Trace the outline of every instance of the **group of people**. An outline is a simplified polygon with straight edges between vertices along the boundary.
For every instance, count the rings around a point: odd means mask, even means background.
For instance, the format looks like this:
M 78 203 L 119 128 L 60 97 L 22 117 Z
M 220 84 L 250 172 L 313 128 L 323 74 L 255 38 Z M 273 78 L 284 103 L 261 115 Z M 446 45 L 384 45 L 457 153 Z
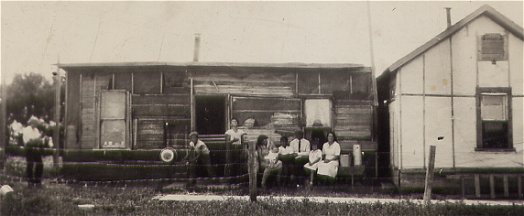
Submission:
M 311 146 L 310 142 L 304 138 L 302 131 L 296 131 L 294 139 L 288 144 L 288 137 L 282 136 L 279 143 L 271 143 L 266 135 L 260 135 L 257 140 L 256 144 L 257 160 L 259 166 L 263 173 L 261 182 L 261 186 L 265 188 L 268 177 L 275 173 L 278 185 L 281 183 L 281 176 L 284 170 L 290 177 L 290 182 L 298 185 L 302 184 L 303 177 L 307 177 L 305 184 L 313 185 L 315 177 L 318 177 L 324 181 L 331 181 L 335 179 L 338 171 L 340 152 L 340 147 L 334 132 L 328 132 L 327 137 L 327 142 Z
M 43 172 L 43 163 L 42 161 L 43 149 L 50 148 L 54 146 L 52 138 L 53 131 L 58 125 L 53 121 L 49 120 L 48 116 L 38 117 L 34 115 L 27 115 L 27 106 L 22 112 L 22 116 L 18 119 L 11 113 L 8 118 L 9 145 L 11 145 L 23 147 L 25 151 L 26 161 L 26 174 L 27 180 L 30 186 L 40 185 L 41 183 Z
M 256 153 L 256 168 L 262 175 L 261 186 L 265 187 L 270 176 L 275 174 L 277 184 L 281 184 L 281 176 L 284 174 L 290 176 L 289 183 L 300 185 L 301 183 L 312 185 L 316 176 L 323 181 L 331 181 L 335 179 L 338 171 L 340 153 L 341 149 L 334 132 L 328 132 L 326 143 L 317 142 L 312 146 L 309 140 L 305 139 L 303 131 L 299 130 L 295 132 L 294 139 L 288 143 L 288 137 L 282 136 L 279 142 L 274 143 L 265 135 L 259 135 L 255 143 Z M 242 130 L 238 128 L 238 120 L 232 118 L 231 123 L 231 129 L 225 132 L 226 140 L 232 147 L 232 149 L 241 150 L 232 155 L 232 164 L 245 164 L 247 157 L 247 147 L 242 144 L 246 141 L 244 137 L 247 134 Z M 189 145 L 195 153 L 193 161 L 206 167 L 208 176 L 214 176 L 214 171 L 212 168 L 209 155 L 210 151 L 204 142 L 198 138 L 198 132 L 192 132 L 189 134 L 190 140 Z M 233 167 L 237 172 L 241 172 L 238 167 Z

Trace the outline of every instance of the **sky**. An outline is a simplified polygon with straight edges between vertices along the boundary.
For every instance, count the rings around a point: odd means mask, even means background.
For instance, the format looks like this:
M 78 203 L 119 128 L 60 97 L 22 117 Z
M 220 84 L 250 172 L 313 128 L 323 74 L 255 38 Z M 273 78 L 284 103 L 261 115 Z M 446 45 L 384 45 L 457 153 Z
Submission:
M 200 62 L 238 62 L 271 63 L 297 62 L 308 63 L 353 63 L 371 66 L 369 27 L 366 2 L 9 2 L 1 1 L 1 77 L 9 83 L 15 75 L 34 72 L 43 74 L 50 79 L 56 63 L 139 62 L 149 61 L 188 62 L 193 59 L 194 33 L 201 33 Z M 445 7 L 451 7 L 452 24 L 457 22 L 484 4 L 490 5 L 519 25 L 523 27 L 523 2 L 449 1 L 369 2 L 376 73 L 378 75 L 393 63 L 446 29 L 446 18 Z

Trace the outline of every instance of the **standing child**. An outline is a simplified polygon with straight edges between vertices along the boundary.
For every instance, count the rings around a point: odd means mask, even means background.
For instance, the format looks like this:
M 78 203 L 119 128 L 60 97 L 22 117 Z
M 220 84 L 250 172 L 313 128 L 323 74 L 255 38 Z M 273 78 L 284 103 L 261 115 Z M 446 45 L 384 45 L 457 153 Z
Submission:
M 191 132 L 189 135 L 191 142 L 190 140 L 189 146 L 192 147 L 197 155 L 197 164 L 201 165 L 206 167 L 207 171 L 208 177 L 214 177 L 214 171 L 212 168 L 210 160 L 210 151 L 205 143 L 199 139 L 198 134 L 197 132 Z

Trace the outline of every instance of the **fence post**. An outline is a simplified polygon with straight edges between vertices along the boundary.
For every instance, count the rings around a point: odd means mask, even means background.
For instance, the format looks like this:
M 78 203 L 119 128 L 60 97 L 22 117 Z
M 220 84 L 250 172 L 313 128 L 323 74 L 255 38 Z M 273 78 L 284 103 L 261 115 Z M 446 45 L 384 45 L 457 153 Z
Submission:
M 430 152 L 428 166 L 426 173 L 425 186 L 424 198 L 424 202 L 427 204 L 430 204 L 432 191 L 432 186 L 434 173 L 435 155 L 436 147 L 435 145 L 431 145 L 430 148 Z
M 255 143 L 253 142 L 249 142 L 248 155 L 248 160 L 249 180 L 249 191 L 250 199 L 251 203 L 256 201 L 257 191 L 257 173 L 255 161 L 256 160 Z
M 226 152 L 225 159 L 226 160 L 224 168 L 224 175 L 225 177 L 229 177 L 231 174 L 231 162 L 232 164 L 231 155 L 231 143 L 225 138 L 224 137 L 225 143 L 225 148 Z

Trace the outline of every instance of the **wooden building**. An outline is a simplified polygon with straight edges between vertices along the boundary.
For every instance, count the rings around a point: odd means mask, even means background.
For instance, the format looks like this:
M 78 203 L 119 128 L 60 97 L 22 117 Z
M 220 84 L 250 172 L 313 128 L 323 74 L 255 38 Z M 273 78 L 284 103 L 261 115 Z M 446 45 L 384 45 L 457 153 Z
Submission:
M 390 124 L 382 125 L 383 145 L 388 145 L 390 152 L 390 163 L 396 185 L 420 187 L 425 176 L 416 174 L 423 174 L 428 162 L 429 145 L 436 145 L 436 170 L 449 182 L 461 176 L 464 187 L 464 178 L 471 177 L 463 174 L 471 173 L 472 185 L 482 184 L 486 178 L 494 185 L 511 184 L 517 186 L 517 176 L 508 174 L 524 173 L 524 157 L 523 153 L 524 131 L 524 112 L 523 29 L 487 4 L 461 20 L 392 65 L 377 79 L 380 105 L 385 113 L 381 113 L 379 121 Z M 522 184 L 522 178 L 518 176 L 518 186 Z M 509 175 L 492 175 L 496 173 Z M 438 137 L 444 138 L 439 142 Z M 488 175 L 479 177 L 483 173 Z
M 65 125 L 66 129 L 66 140 L 65 149 L 126 149 L 130 150 L 153 149 L 161 149 L 167 146 L 182 147 L 187 144 L 187 135 L 192 129 L 202 134 L 223 134 L 228 129 L 231 117 L 238 119 L 240 127 L 247 131 L 249 141 L 254 141 L 259 134 L 266 134 L 277 143 L 282 133 L 303 129 L 308 133 L 312 129 L 334 130 L 338 135 L 343 151 L 350 152 L 354 143 L 360 144 L 363 151 L 376 152 L 373 128 L 373 102 L 371 69 L 362 65 L 346 64 L 301 64 L 295 63 L 275 64 L 223 63 L 207 63 L 199 62 L 183 63 L 151 62 L 135 63 L 108 63 L 62 64 L 58 66 L 67 73 Z

